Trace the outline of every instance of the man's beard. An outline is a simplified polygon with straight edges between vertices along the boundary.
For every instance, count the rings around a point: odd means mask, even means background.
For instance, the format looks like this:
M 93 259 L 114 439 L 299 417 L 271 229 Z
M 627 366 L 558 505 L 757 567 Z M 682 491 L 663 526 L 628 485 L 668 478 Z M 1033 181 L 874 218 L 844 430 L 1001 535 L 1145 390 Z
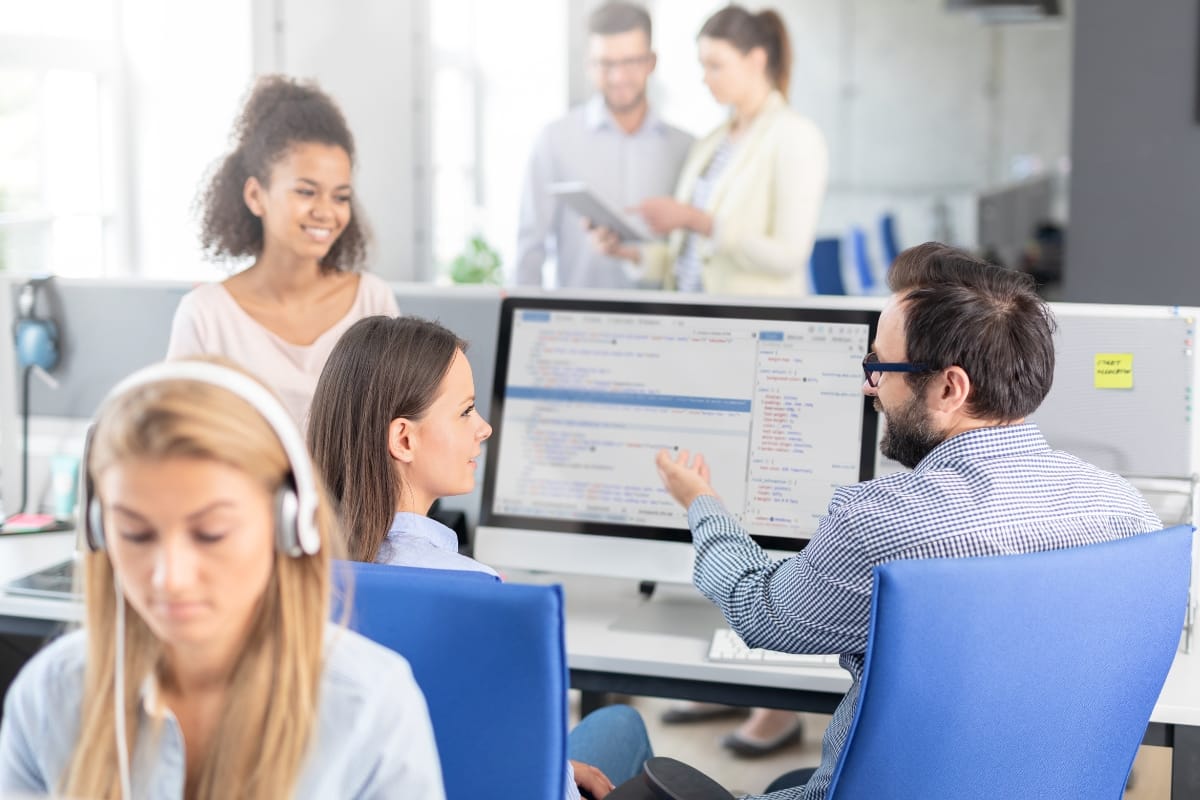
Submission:
M 920 395 L 914 395 L 898 409 L 888 412 L 884 411 L 878 399 L 874 401 L 875 409 L 885 416 L 886 426 L 880 445 L 882 454 L 910 469 L 914 467 L 938 445 L 945 440 L 944 433 L 933 428 L 930 414 Z

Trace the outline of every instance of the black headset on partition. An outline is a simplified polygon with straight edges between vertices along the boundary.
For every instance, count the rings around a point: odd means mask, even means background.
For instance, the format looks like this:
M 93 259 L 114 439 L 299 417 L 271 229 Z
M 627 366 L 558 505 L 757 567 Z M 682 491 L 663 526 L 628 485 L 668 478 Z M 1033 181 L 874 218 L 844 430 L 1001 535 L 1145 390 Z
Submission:
M 156 364 L 138 371 L 123 380 L 109 393 L 101 409 L 130 392 L 157 383 L 179 381 L 192 381 L 222 388 L 250 404 L 270 425 L 284 448 L 291 468 L 275 498 L 275 540 L 277 550 L 292 557 L 310 556 L 319 552 L 321 543 L 317 517 L 319 497 L 307 448 L 290 415 L 275 396 L 256 380 L 235 370 L 217 364 L 194 361 L 181 361 Z M 116 636 L 114 675 L 115 727 L 121 795 L 125 800 L 132 798 L 125 716 L 124 668 L 125 602 L 119 578 L 114 569 L 114 585 L 116 593 Z M 104 551 L 107 546 L 102 507 L 90 473 L 90 450 L 96 427 L 95 423 L 88 431 L 82 466 L 82 528 L 88 548 L 94 552 Z
M 13 323 L 13 340 L 17 363 L 22 370 L 22 478 L 20 503 L 13 515 L 25 512 L 28 499 L 29 473 L 29 421 L 30 417 L 31 381 L 34 370 L 39 369 L 48 372 L 54 369 L 60 361 L 59 342 L 59 327 L 52 318 L 38 316 L 36 308 L 39 288 L 53 276 L 36 276 L 28 279 L 20 288 L 17 300 L 17 316 Z

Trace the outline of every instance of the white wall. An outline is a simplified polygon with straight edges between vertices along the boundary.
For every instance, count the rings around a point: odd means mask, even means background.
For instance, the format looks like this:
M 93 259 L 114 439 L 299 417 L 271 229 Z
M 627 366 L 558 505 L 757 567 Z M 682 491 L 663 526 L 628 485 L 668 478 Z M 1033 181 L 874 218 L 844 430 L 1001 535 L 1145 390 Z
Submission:
M 125 99 L 117 161 L 117 187 L 124 188 L 132 225 L 126 248 L 128 263 L 116 265 L 115 274 L 167 279 L 223 277 L 221 268 L 204 260 L 198 243 L 198 219 L 194 205 L 211 165 L 228 147 L 228 135 L 251 76 L 251 27 L 248 0 L 213 0 L 203 3 L 160 3 L 153 0 L 122 0 L 120 17 Z
M 427 88 L 418 82 L 426 56 L 421 35 L 425 0 L 345 0 L 335 3 L 316 3 L 305 0 L 258 1 L 256 42 L 261 55 L 255 60 L 260 70 L 269 67 L 295 76 L 315 78 L 339 103 L 355 136 L 358 153 L 354 187 L 375 240 L 368 268 L 387 279 L 404 280 L 427 277 L 417 255 L 428 242 L 428 210 L 418 173 L 426 159 Z M 264 29 L 275 36 L 264 38 Z
M 902 245 L 942 237 L 971 247 L 975 236 L 975 196 L 978 191 L 1023 176 L 1022 170 L 1034 164 L 1056 169 L 1068 155 L 1071 72 L 1071 3 L 1064 4 L 1067 16 L 1056 21 L 998 26 L 983 25 L 975 15 L 946 12 L 944 0 L 780 0 L 772 4 L 782 12 L 792 37 L 794 56 L 790 102 L 819 125 L 829 141 L 832 160 L 831 183 L 820 225 L 823 234 L 838 235 L 854 223 L 873 229 L 882 210 L 897 211 Z M 701 83 L 693 40 L 706 17 L 723 3 L 686 0 L 654 0 L 656 48 L 660 55 L 656 93 L 667 119 L 699 133 L 711 127 L 722 115 Z M 948 231 L 940 220 L 936 206 L 944 204 Z

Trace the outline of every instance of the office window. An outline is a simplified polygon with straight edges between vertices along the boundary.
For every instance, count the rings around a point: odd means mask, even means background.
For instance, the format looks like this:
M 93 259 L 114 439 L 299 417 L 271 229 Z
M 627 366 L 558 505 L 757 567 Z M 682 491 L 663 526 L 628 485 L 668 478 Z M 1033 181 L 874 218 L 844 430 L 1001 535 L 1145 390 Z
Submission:
M 197 243 L 194 200 L 210 164 L 225 148 L 230 123 L 251 77 L 251 0 L 213 0 L 204 4 L 164 4 L 149 0 L 0 0 L 0 269 L 78 277 L 138 275 L 167 278 L 220 278 L 221 269 L 204 261 Z
M 26 272 L 47 271 L 73 276 L 101 274 L 110 259 L 116 236 L 111 171 L 105 155 L 113 139 L 113 27 L 113 4 L 99 0 L 55 0 L 37 3 L 0 3 L 0 144 L 0 269 Z
M 541 127 L 567 109 L 567 8 L 560 0 L 529 0 L 517 6 L 480 0 L 441 0 L 431 4 L 432 208 L 434 271 L 440 278 L 471 236 L 480 233 L 508 265 L 514 255 L 522 180 L 531 145 Z

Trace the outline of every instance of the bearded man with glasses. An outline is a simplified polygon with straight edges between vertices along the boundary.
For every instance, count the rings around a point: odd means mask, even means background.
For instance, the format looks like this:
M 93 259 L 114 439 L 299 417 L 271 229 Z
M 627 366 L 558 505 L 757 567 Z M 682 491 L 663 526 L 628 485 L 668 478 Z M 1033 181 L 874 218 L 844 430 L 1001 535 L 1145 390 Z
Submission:
M 659 452 L 656 463 L 668 492 L 685 507 L 696 547 L 694 583 L 719 608 L 748 646 L 795 653 L 837 653 L 854 680 L 826 731 L 819 768 L 790 772 L 768 787 L 770 800 L 820 800 L 824 798 L 858 703 L 870 617 L 873 566 L 899 559 L 987 556 L 1060 549 L 1160 530 L 1163 525 L 1140 494 L 1124 479 L 1050 447 L 1035 424 L 1027 421 L 1050 390 L 1054 371 L 1053 316 L 1027 275 L 989 265 L 955 248 L 931 242 L 902 252 L 889 272 L 892 295 L 880 317 L 874 348 L 863 360 L 864 389 L 886 421 L 881 451 L 912 470 L 837 489 L 808 546 L 790 558 L 772 562 L 722 505 L 709 484 L 709 467 L 700 454 Z

